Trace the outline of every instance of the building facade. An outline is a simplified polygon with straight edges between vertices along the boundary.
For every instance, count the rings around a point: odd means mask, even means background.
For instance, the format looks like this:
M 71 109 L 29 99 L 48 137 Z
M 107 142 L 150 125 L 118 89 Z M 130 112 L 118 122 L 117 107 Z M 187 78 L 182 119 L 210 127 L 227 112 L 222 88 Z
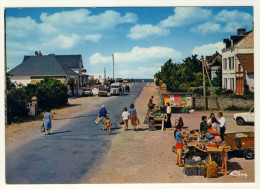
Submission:
M 254 72 L 252 68 L 254 63 L 253 59 L 254 47 L 254 31 L 245 32 L 247 31 L 244 29 L 238 29 L 238 33 L 234 36 L 230 36 L 229 39 L 224 39 L 225 48 L 222 51 L 222 88 L 228 90 L 232 90 L 236 94 L 240 95 L 244 94 L 244 84 L 247 83 L 252 92 L 254 88 L 254 78 L 253 74 Z M 250 70 L 246 70 L 250 67 Z

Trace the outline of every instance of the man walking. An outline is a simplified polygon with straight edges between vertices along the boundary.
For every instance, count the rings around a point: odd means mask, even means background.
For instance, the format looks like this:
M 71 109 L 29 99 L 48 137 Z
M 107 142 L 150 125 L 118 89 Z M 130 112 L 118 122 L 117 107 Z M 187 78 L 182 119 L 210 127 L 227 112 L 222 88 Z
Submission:
M 223 114 L 224 113 L 220 112 L 219 111 L 218 116 L 220 119 L 219 118 L 220 128 L 220 136 L 222 140 L 223 142 L 224 140 L 224 135 L 226 128 L 226 121 L 224 117 L 223 118 Z
M 105 130 L 105 124 L 107 115 L 107 111 L 104 104 L 103 106 L 102 104 L 102 107 L 99 112 L 99 116 L 101 119 L 101 121 L 102 129 Z

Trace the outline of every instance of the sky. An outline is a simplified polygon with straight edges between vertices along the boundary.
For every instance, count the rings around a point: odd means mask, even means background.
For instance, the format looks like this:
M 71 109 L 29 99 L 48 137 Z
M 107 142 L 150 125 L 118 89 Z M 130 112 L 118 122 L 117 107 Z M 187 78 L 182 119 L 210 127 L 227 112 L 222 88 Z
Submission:
M 6 42 L 7 64 L 8 71 L 22 62 L 24 55 L 34 55 L 34 51 L 41 51 L 43 55 L 51 54 L 64 55 L 81 54 L 84 66 L 87 70 L 87 74 L 103 75 L 105 67 L 107 76 L 112 77 L 113 72 L 112 59 L 112 54 L 114 54 L 115 66 L 115 78 L 151 78 L 170 57 L 174 63 L 181 63 L 185 58 L 197 53 L 199 57 L 213 55 L 217 51 L 221 53 L 223 46 L 223 39 L 236 34 L 238 28 L 244 28 L 248 31 L 253 29 L 253 7 L 141 7 L 135 8 L 127 7 L 115 8 L 7 8 L 5 13 L 6 25 Z

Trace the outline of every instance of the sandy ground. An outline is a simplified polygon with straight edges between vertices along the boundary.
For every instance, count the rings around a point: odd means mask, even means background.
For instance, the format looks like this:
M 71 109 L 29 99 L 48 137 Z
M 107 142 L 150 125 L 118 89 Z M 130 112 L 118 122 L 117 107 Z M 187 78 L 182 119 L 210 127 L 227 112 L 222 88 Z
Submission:
M 61 128 L 65 124 L 72 118 L 82 114 L 86 114 L 92 111 L 94 112 L 98 110 L 103 102 L 110 99 L 116 97 L 103 97 L 101 98 L 97 96 L 92 96 L 88 97 L 70 98 L 69 100 L 70 106 L 60 109 L 54 109 L 50 112 L 55 112 L 54 118 L 52 120 L 52 131 Z M 12 124 L 5 127 L 5 133 L 6 151 L 7 153 L 20 146 L 30 141 L 43 135 L 40 131 L 40 125 L 42 124 L 42 120 L 37 121 L 33 121 L 21 123 Z M 64 118 L 61 120 L 59 119 Z
M 151 95 L 155 95 L 155 103 L 159 102 L 157 87 L 152 84 L 149 84 L 142 90 L 141 94 L 135 103 L 138 115 L 141 123 L 138 127 L 138 131 L 133 131 L 131 125 L 129 131 L 124 131 L 120 134 L 116 136 L 112 142 L 112 146 L 105 156 L 102 165 L 96 165 L 96 167 L 86 174 L 81 183 L 187 183 L 191 182 L 198 183 L 226 183 L 249 182 L 254 182 L 254 160 L 246 160 L 243 158 L 233 158 L 228 161 L 228 170 L 238 170 L 242 173 L 247 174 L 247 177 L 234 177 L 230 175 L 225 176 L 221 175 L 217 178 L 211 179 L 200 176 L 186 176 L 183 172 L 183 168 L 179 167 L 175 165 L 176 159 L 176 154 L 171 151 L 172 146 L 176 144 L 173 136 L 174 130 L 170 129 L 162 132 L 161 130 L 151 131 L 147 131 L 148 125 L 143 124 L 147 110 L 147 104 L 148 100 Z M 205 114 L 200 112 L 192 114 L 173 114 L 171 119 L 172 123 L 181 116 L 183 117 L 185 126 L 191 129 L 199 128 L 200 119 L 202 115 L 208 115 L 209 111 Z M 247 131 L 254 131 L 254 126 L 237 126 L 231 114 L 223 113 L 226 117 L 228 127 L 227 132 Z

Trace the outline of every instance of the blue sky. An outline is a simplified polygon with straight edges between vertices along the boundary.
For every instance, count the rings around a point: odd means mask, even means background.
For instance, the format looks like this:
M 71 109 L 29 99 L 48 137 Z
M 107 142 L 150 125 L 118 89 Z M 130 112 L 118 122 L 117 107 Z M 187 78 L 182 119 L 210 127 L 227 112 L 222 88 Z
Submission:
M 170 58 L 175 62 L 182 62 L 183 59 L 193 54 L 204 55 L 204 56 L 211 55 L 216 51 L 220 52 L 223 47 L 223 39 L 236 34 L 238 28 L 246 28 L 247 31 L 252 30 L 253 14 L 253 7 L 175 7 L 131 8 L 25 8 L 21 9 L 15 8 L 10 8 L 6 9 L 6 38 L 7 66 L 10 70 L 21 63 L 24 55 L 33 55 L 36 50 L 41 52 L 45 55 L 52 53 L 59 55 L 76 54 L 82 54 L 84 66 L 87 70 L 87 74 L 102 74 L 105 66 L 108 76 L 112 77 L 112 55 L 114 52 L 115 58 L 115 77 L 132 78 L 152 78 L 154 73 L 158 71 L 161 65 Z

